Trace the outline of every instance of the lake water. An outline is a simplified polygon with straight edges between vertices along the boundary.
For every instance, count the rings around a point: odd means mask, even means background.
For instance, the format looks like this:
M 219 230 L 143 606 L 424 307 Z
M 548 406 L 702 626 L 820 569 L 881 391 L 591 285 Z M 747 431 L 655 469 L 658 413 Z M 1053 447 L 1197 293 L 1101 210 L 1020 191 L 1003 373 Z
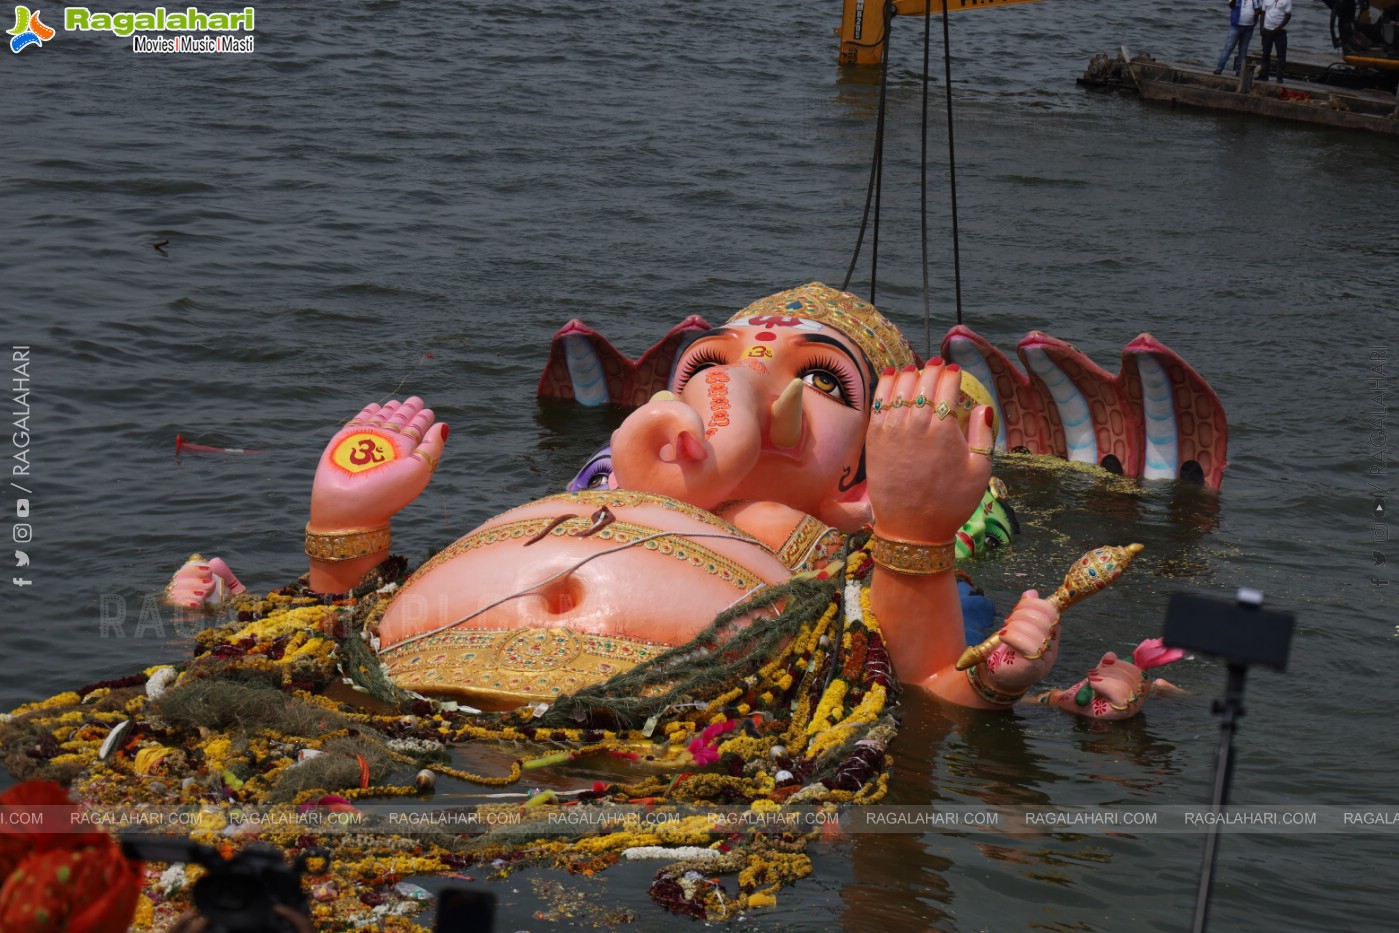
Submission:
M 314 462 L 335 425 L 372 398 L 421 393 L 454 428 L 430 491 L 396 523 L 396 547 L 418 558 L 503 508 L 559 488 L 615 423 L 615 414 L 539 406 L 533 393 L 553 330 L 579 316 L 635 356 L 689 312 L 716 320 L 760 296 L 815 279 L 840 284 L 858 231 L 877 105 L 878 85 L 835 67 L 838 4 L 613 4 L 259 3 L 253 55 L 133 55 L 128 39 L 71 33 L 3 61 L 3 347 L 29 346 L 31 587 L 4 586 L 0 614 L 9 639 L 0 708 L 184 655 L 187 647 L 158 615 L 140 627 L 141 607 L 192 550 L 223 554 L 253 588 L 278 586 L 301 573 L 300 535 Z M 1212 64 L 1228 28 L 1224 3 L 1186 0 L 1168 7 L 1049 1 L 952 18 L 963 295 L 967 323 L 1008 351 L 1031 328 L 1070 340 L 1115 372 L 1122 345 L 1149 330 L 1210 379 L 1230 414 L 1232 462 L 1219 497 L 1161 482 L 1125 489 L 1089 475 L 1013 464 L 1002 470 L 1026 523 L 1017 551 L 975 571 L 1004 608 L 1023 587 L 1052 584 L 1075 553 L 1096 543 L 1142 541 L 1148 550 L 1119 587 L 1068 615 L 1056 683 L 1069 684 L 1102 655 L 1159 632 L 1168 594 L 1181 589 L 1227 598 L 1246 585 L 1298 619 L 1289 672 L 1251 676 L 1232 789 L 1236 804 L 1395 806 L 1393 714 L 1397 572 L 1373 555 L 1399 556 L 1373 503 L 1391 491 L 1388 403 L 1391 369 L 1373 373 L 1373 355 L 1394 356 L 1399 232 L 1388 207 L 1399 173 L 1392 139 L 1157 107 L 1074 86 L 1092 55 L 1119 47 Z M 817 872 L 748 923 L 764 929 L 1162 931 L 1187 928 L 1203 836 L 1034 834 L 860 835 L 816 849 Z M 1207 802 L 1224 670 L 1202 658 L 1169 669 L 1190 697 L 1155 699 L 1137 721 L 1100 729 L 1043 709 L 952 722 L 915 697 L 907 702 L 893 801 L 1149 807 Z M 1387 835 L 1277 833 L 1225 836 L 1211 921 L 1215 930 L 1374 929 L 1394 926 L 1392 895 L 1379 869 L 1395 851 Z M 880 305 L 922 346 L 917 191 L 921 21 L 895 22 L 878 292 Z M 936 50 L 929 203 L 935 339 L 953 320 L 940 52 Z M 644 895 L 651 867 L 561 883 L 638 912 L 643 930 L 673 925 Z M 501 887 L 501 929 L 546 928 L 529 876 Z M 1325 6 L 1296 0 L 1293 49 L 1327 50 Z M 175 436 L 263 454 L 174 456 Z M 103 636 L 103 608 L 125 618 L 125 637 Z

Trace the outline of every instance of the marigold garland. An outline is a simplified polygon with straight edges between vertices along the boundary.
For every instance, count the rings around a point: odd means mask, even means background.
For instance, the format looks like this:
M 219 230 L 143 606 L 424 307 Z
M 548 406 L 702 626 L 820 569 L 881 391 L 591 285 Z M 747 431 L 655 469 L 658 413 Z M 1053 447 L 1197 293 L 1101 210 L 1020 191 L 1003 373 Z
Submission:
M 682 859 L 657 871 L 650 893 L 669 910 L 718 921 L 773 902 L 778 890 L 812 871 L 805 849 L 816 834 L 737 832 L 701 814 L 640 832 L 621 819 L 569 836 L 540 836 L 529 825 L 557 808 L 719 803 L 772 813 L 792 804 L 871 803 L 884 795 L 892 762 L 884 750 L 897 728 L 887 703 L 897 687 L 868 598 L 869 555 L 852 543 L 836 575 L 801 578 L 759 598 L 761 605 L 783 610 L 769 624 L 791 635 L 754 658 L 755 626 L 725 628 L 754 607 L 740 607 L 702 633 L 707 655 L 723 677 L 675 684 L 680 667 L 665 655 L 628 673 L 661 700 L 609 716 L 607 684 L 572 705 L 560 700 L 538 719 L 532 709 L 480 716 L 398 690 L 389 683 L 367 644 L 406 567 L 395 559 L 345 597 L 323 597 L 299 585 L 233 602 L 233 623 L 198 633 L 196 656 L 170 673 L 167 666 L 19 707 L 0 723 L 0 746 L 17 777 L 66 777 L 76 797 L 97 804 L 166 804 L 199 807 L 192 838 L 229 849 L 230 808 L 255 804 L 294 813 L 306 808 L 353 809 L 352 801 L 417 795 L 411 774 L 422 769 L 472 785 L 506 788 L 531 771 L 604 755 L 632 763 L 633 779 L 594 785 L 566 803 L 478 804 L 474 812 L 526 815 L 518 828 L 415 838 L 371 833 L 335 836 L 332 865 L 306 882 L 320 930 L 351 930 L 370 924 L 397 930 L 422 930 L 406 916 L 423 907 L 398 888 L 404 877 L 484 866 L 502 874 L 528 863 L 549 863 L 588 875 L 604 868 L 630 848 L 712 849 L 714 857 Z M 155 870 L 138 907 L 135 930 L 159 930 L 188 905 L 190 876 L 167 891 Z M 270 829 L 237 835 L 237 844 L 263 840 L 299 854 L 326 841 L 314 835 Z M 494 773 L 479 773 L 451 762 L 451 751 L 488 747 L 502 750 L 512 759 Z M 98 753 L 115 724 L 132 722 L 104 759 Z M 350 702 L 358 692 L 373 694 L 381 710 Z M 737 872 L 737 892 L 727 892 L 718 875 Z

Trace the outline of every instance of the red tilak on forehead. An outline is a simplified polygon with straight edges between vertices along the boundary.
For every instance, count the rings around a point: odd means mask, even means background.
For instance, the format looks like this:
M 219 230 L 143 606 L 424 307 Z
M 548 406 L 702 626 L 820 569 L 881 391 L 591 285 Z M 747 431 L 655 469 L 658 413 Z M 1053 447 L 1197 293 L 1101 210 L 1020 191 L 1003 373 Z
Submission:
M 792 317 L 773 315 L 764 315 L 750 318 L 750 324 L 754 326 L 763 326 L 770 329 L 776 326 L 783 327 L 788 327 L 799 326 L 801 321 L 800 317 L 792 316 Z
M 777 339 L 776 334 L 770 331 L 764 331 L 754 335 L 754 339 L 761 341 L 773 341 Z

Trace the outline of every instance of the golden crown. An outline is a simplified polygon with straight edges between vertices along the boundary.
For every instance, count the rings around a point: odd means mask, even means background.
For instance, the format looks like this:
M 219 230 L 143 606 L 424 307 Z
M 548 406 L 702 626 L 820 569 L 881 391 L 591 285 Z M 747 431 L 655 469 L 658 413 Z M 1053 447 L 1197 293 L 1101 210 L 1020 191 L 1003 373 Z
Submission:
M 802 318 L 827 325 L 839 331 L 859 346 L 872 366 L 876 377 L 889 365 L 899 369 L 916 362 L 915 354 L 896 326 L 890 322 L 871 304 L 850 293 L 841 291 L 819 282 L 814 282 L 759 299 L 730 318 L 728 322 L 767 315 Z

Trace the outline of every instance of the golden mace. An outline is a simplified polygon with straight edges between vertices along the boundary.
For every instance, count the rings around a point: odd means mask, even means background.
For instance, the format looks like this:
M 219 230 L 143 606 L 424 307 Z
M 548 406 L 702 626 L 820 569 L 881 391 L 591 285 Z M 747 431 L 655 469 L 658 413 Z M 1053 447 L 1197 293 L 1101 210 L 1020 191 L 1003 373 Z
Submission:
M 1063 584 L 1047 598 L 1061 613 L 1069 607 L 1103 590 L 1120 577 L 1136 556 L 1144 550 L 1143 544 L 1133 543 L 1125 547 L 1103 546 L 1088 552 L 1076 561 L 1065 576 Z M 954 667 L 961 672 L 983 661 L 1002 643 L 999 634 L 994 634 L 980 644 L 967 648 L 962 654 Z

